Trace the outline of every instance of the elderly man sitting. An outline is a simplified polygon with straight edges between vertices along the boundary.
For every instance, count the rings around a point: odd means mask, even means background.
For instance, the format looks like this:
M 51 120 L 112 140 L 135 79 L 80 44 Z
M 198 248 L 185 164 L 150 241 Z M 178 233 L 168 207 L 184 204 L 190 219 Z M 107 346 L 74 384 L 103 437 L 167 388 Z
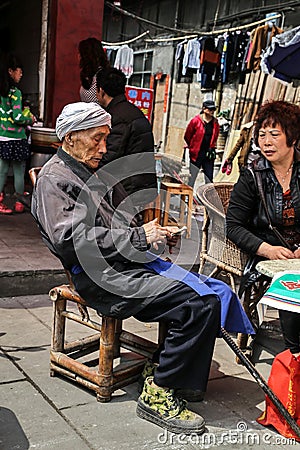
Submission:
M 172 274 L 172 263 L 165 267 L 162 260 L 148 250 L 153 246 L 156 250 L 169 238 L 172 229 L 159 226 L 155 220 L 140 226 L 135 223 L 135 210 L 122 186 L 106 172 L 108 168 L 97 170 L 102 157 L 106 152 L 106 140 L 110 130 L 110 115 L 96 103 L 79 103 L 66 105 L 56 122 L 56 131 L 62 145 L 54 156 L 43 166 L 36 183 L 32 201 L 32 211 L 47 245 L 70 272 L 77 291 L 88 303 L 100 313 L 122 319 L 132 316 L 143 322 L 163 321 L 167 324 L 168 332 L 162 349 L 157 356 L 156 364 L 151 364 L 153 374 L 145 380 L 142 393 L 138 400 L 137 412 L 139 416 L 173 432 L 202 433 L 205 428 L 205 421 L 201 416 L 187 409 L 185 400 L 199 400 L 200 393 L 205 392 L 216 337 L 220 326 L 220 297 L 234 298 L 232 291 L 222 282 L 207 283 L 194 275 L 194 285 L 183 280 L 187 272 Z

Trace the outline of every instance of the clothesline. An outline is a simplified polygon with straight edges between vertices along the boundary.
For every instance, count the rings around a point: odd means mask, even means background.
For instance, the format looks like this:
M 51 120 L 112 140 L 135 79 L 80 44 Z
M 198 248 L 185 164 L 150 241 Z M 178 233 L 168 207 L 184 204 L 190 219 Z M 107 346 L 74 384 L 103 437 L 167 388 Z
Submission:
M 113 42 L 108 42 L 102 41 L 102 44 L 106 46 L 112 46 L 123 45 L 134 42 L 137 40 L 150 33 L 150 31 L 148 30 L 143 33 L 131 39 L 125 41 L 112 43 Z
M 202 32 L 196 33 L 198 34 L 186 35 L 177 37 L 169 38 L 159 38 L 145 39 L 145 42 L 160 42 L 175 41 L 185 39 L 191 39 L 196 37 L 200 35 L 205 35 L 205 36 L 218 34 L 222 34 L 222 33 L 235 31 L 251 27 L 265 22 L 268 20 L 265 18 L 248 24 L 239 26 L 237 27 L 221 29 L 213 31 Z M 269 19 L 273 19 L 271 20 L 281 17 L 281 14 L 276 14 Z
M 184 39 L 191 39 L 196 37 L 200 35 L 206 35 L 204 36 L 210 35 L 221 34 L 226 32 L 230 32 L 239 30 L 255 26 L 260 24 L 266 22 L 266 18 L 260 20 L 243 25 L 235 27 L 221 29 L 212 31 L 203 32 L 199 32 L 196 34 L 184 35 L 177 37 L 162 38 L 158 38 L 144 39 L 145 42 L 161 42 L 176 41 Z M 131 39 L 125 41 L 119 42 L 108 42 L 102 41 L 102 44 L 106 46 L 115 46 L 128 44 L 136 41 L 149 34 L 150 33 L 149 29 L 141 34 Z M 269 18 L 273 20 L 281 17 L 281 13 L 279 13 Z

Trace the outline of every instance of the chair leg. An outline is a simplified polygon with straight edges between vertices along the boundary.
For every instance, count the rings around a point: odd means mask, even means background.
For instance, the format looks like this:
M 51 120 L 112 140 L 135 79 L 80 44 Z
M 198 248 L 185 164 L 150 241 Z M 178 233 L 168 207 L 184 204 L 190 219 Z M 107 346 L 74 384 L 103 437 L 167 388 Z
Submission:
M 165 193 L 165 201 L 163 215 L 163 226 L 167 226 L 169 221 L 169 217 L 170 203 L 170 198 L 171 194 L 167 191 Z
M 53 315 L 52 338 L 52 342 L 51 346 L 53 351 L 60 352 L 64 351 L 65 327 L 65 318 L 63 314 L 66 308 L 66 299 L 58 298 L 53 304 Z
M 109 402 L 111 398 L 113 382 L 113 366 L 114 344 L 115 338 L 116 320 L 110 317 L 102 316 L 102 323 L 100 340 L 99 359 L 99 384 L 100 386 L 97 392 L 97 400 L 100 402 Z
M 226 272 L 228 279 L 229 277 L 231 289 L 235 292 L 236 292 L 236 288 L 234 276 L 230 273 Z
M 180 195 L 180 209 L 179 224 L 182 226 L 184 223 L 185 210 L 187 206 L 186 203 L 186 196 L 184 195 Z
M 114 358 L 116 358 L 120 356 L 121 349 L 120 336 L 122 332 L 123 328 L 123 321 L 117 319 L 116 322 L 115 328 L 114 347 Z
M 254 328 L 258 328 L 258 322 L 257 311 L 256 306 L 259 301 L 269 286 L 270 282 L 267 278 L 263 277 L 251 285 L 245 290 L 244 294 L 243 303 L 243 307 L 247 316 L 252 323 Z M 253 351 L 253 346 L 255 341 L 255 337 L 252 338 L 251 345 L 248 344 L 250 335 L 239 333 L 237 339 L 237 344 L 240 349 L 245 351 L 246 356 L 251 359 Z
M 66 308 L 66 300 L 62 298 L 57 298 L 53 303 L 53 316 L 51 344 L 51 349 L 55 352 L 64 352 L 65 336 L 65 324 L 66 320 L 62 313 Z M 55 376 L 55 371 L 50 368 L 50 376 L 53 377 Z
M 158 345 L 163 344 L 167 335 L 168 329 L 167 323 L 163 322 L 159 322 L 158 337 Z
M 191 233 L 192 217 L 193 198 L 193 196 L 191 193 L 188 197 L 188 202 L 187 219 L 187 238 L 189 238 L 191 237 Z

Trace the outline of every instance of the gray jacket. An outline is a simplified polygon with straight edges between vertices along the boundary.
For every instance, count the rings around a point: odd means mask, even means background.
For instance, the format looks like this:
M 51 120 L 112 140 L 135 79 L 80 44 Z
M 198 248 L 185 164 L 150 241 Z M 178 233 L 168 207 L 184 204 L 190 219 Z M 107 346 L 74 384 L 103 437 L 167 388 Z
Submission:
M 91 173 L 86 167 L 59 148 L 58 152 L 43 166 L 36 183 L 32 199 L 32 213 L 40 228 L 44 241 L 49 248 L 61 261 L 64 267 L 71 272 L 74 285 L 81 296 L 93 307 L 101 313 L 119 318 L 126 318 L 138 312 L 151 302 L 158 289 L 165 290 L 169 289 L 171 281 L 145 268 L 144 263 L 147 259 L 147 244 L 144 229 L 137 226 L 134 219 L 135 211 L 122 186 L 118 184 L 102 169 L 95 174 Z

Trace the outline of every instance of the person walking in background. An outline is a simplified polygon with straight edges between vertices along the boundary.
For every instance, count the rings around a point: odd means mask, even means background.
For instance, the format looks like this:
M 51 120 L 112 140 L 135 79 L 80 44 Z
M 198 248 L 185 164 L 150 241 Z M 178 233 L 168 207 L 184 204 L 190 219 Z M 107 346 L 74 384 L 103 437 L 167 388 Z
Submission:
M 98 102 L 96 94 L 96 73 L 99 69 L 109 67 L 109 62 L 106 54 L 102 46 L 102 43 L 97 39 L 93 37 L 80 41 L 78 47 L 79 54 L 80 78 L 81 83 L 80 92 L 80 97 L 81 101 L 88 102 Z
M 233 161 L 240 150 L 238 158 L 238 162 L 239 170 L 243 167 L 247 167 L 252 161 L 260 156 L 260 149 L 254 144 L 253 139 L 253 122 L 248 122 L 250 123 L 244 124 L 239 137 L 235 145 L 230 152 L 226 158 L 223 164 L 222 168 L 222 172 L 230 175 L 232 169 L 232 165 Z
M 205 176 L 205 181 L 213 182 L 214 161 L 216 157 L 215 149 L 219 133 L 219 125 L 217 119 L 213 116 L 216 109 L 215 104 L 213 100 L 208 100 L 203 102 L 202 108 L 201 112 L 190 121 L 187 127 L 184 135 L 184 139 L 189 149 L 191 164 L 190 168 L 191 172 L 191 176 L 188 184 L 193 187 L 200 168 L 202 168 Z
M 112 126 L 111 131 L 107 138 L 107 152 L 102 159 L 102 165 L 107 165 L 113 161 L 122 158 L 118 167 L 114 169 L 114 175 L 117 175 L 128 195 L 133 195 L 132 201 L 137 208 L 142 208 L 157 197 L 157 183 L 155 167 L 154 148 L 154 139 L 150 123 L 141 110 L 136 106 L 128 101 L 125 95 L 126 77 L 124 73 L 120 70 L 115 68 L 108 68 L 97 73 L 97 93 L 98 101 L 112 117 Z
M 20 81 L 23 74 L 21 64 L 14 55 L 2 55 L 0 63 L 0 167 L 0 214 L 11 214 L 13 211 L 4 204 L 4 189 L 10 165 L 12 165 L 14 177 L 15 200 L 14 211 L 20 213 L 24 211 L 24 204 L 20 201 L 24 196 L 24 184 L 25 162 L 30 156 L 30 150 L 26 134 L 26 127 L 34 123 L 36 119 L 30 112 L 22 110 L 22 93 L 16 86 Z

